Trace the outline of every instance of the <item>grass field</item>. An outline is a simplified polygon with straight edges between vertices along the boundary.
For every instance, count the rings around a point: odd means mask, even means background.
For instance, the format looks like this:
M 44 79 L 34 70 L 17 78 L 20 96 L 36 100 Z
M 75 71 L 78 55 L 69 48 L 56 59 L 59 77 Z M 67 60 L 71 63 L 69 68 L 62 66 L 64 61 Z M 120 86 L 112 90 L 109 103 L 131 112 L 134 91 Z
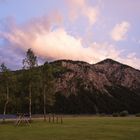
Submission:
M 140 140 L 140 118 L 130 117 L 126 117 L 122 118 L 118 117 L 115 118 L 111 117 L 70 117 L 68 118 L 64 118 L 64 123 L 62 124 L 53 124 L 45 123 L 42 121 L 34 121 L 31 125 L 31 127 L 25 126 L 16 127 L 12 124 L 0 124 L 0 140 Z

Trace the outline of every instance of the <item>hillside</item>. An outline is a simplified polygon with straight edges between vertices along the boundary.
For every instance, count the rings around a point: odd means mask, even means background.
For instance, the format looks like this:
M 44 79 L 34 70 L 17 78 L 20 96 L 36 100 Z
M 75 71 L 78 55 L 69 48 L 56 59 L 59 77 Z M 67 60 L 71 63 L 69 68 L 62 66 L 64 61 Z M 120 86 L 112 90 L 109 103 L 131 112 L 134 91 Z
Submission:
M 123 110 L 127 110 L 131 113 L 136 113 L 140 112 L 140 71 L 133 68 L 110 59 L 105 60 L 100 62 L 96 64 L 92 65 L 85 62 L 78 61 L 64 60 L 60 60 L 49 63 L 53 68 L 53 74 L 55 78 L 55 83 L 53 89 L 55 93 L 55 97 L 56 101 L 53 107 L 48 106 L 48 112 L 63 113 L 73 114 L 74 113 L 88 113 L 86 114 L 93 113 L 108 113 L 119 112 Z M 32 105 L 33 107 L 33 113 L 42 113 L 42 99 L 41 94 L 38 94 L 39 90 L 35 90 L 34 96 L 34 100 Z M 22 92 L 18 92 L 15 98 L 24 98 L 28 95 L 28 90 L 23 88 Z M 22 100 L 22 105 L 25 111 L 27 111 L 28 104 L 27 100 Z M 21 71 L 15 73 L 19 78 L 22 71 Z M 40 67 L 36 70 L 39 71 Z M 21 96 L 22 93 L 22 97 Z
M 132 113 L 139 112 L 140 102 L 140 71 L 110 59 L 107 59 L 94 65 L 91 65 L 87 63 L 78 61 L 63 60 L 54 62 L 53 61 L 52 65 L 56 65 L 62 67 L 66 69 L 64 73 L 60 74 L 56 79 L 56 88 L 55 88 L 57 93 L 61 93 L 65 98 L 65 100 L 60 102 L 60 99 L 56 100 L 59 102 L 58 104 L 61 104 L 60 108 L 65 110 L 62 111 L 69 113 L 73 112 L 80 113 L 93 113 L 104 112 L 109 113 L 116 112 L 124 110 L 127 110 Z M 75 109 L 73 110 L 69 110 L 69 106 L 73 108 Z

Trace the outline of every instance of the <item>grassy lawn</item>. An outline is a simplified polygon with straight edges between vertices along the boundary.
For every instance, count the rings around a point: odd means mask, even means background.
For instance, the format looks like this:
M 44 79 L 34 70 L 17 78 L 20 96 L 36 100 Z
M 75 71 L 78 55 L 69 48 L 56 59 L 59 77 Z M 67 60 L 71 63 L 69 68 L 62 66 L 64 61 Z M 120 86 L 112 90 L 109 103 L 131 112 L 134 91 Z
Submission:
M 74 117 L 72 118 L 65 118 L 63 124 L 53 124 L 45 123 L 42 121 L 34 121 L 31 125 L 31 127 L 25 126 L 16 127 L 12 124 L 0 124 L 0 140 L 140 140 L 140 118 L 130 117 L 119 118 L 119 117 L 115 118 L 111 117 Z

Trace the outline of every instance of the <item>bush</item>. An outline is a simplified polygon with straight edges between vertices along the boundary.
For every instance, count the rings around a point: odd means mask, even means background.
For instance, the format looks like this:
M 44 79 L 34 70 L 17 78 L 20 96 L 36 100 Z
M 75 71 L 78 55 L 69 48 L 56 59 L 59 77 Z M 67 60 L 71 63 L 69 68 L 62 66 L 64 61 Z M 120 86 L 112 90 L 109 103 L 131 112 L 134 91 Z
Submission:
M 119 113 L 113 113 L 112 116 L 115 117 L 119 117 Z
M 124 110 L 125 111 L 120 112 L 120 116 L 123 117 L 128 116 L 129 115 L 128 111 Z
M 139 117 L 140 117 L 140 113 L 138 113 L 134 116 Z

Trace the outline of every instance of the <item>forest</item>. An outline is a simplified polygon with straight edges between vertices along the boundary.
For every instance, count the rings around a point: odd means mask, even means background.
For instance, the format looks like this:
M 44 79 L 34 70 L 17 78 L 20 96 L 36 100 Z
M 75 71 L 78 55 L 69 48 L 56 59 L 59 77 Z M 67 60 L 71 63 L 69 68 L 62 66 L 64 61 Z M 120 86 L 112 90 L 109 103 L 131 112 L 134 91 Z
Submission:
M 87 89 L 86 84 L 84 80 L 80 78 L 75 78 L 74 81 L 67 81 L 68 84 L 72 86 L 72 82 L 76 86 L 77 92 L 73 94 L 70 88 L 63 91 L 56 91 L 55 86 L 57 78 L 61 78 L 62 75 L 68 72 L 73 72 L 70 70 L 60 66 L 58 62 L 51 63 L 45 62 L 44 65 L 38 66 L 37 57 L 31 49 L 28 49 L 22 63 L 23 63 L 23 69 L 15 71 L 10 71 L 4 63 L 1 64 L 0 69 L 0 114 L 12 114 L 25 113 L 29 115 L 31 120 L 32 114 L 44 114 L 45 118 L 47 113 L 70 114 L 95 114 L 102 113 L 111 114 L 115 112 L 120 112 L 126 110 L 131 113 L 139 113 L 140 104 L 139 101 L 140 98 L 139 91 L 136 92 L 130 91 L 130 89 L 123 87 L 114 85 L 114 87 L 106 87 L 106 89 L 111 94 L 102 93 L 94 87 L 91 87 L 91 91 Z M 79 62 L 73 61 L 74 64 Z M 85 63 L 80 62 L 83 66 Z

